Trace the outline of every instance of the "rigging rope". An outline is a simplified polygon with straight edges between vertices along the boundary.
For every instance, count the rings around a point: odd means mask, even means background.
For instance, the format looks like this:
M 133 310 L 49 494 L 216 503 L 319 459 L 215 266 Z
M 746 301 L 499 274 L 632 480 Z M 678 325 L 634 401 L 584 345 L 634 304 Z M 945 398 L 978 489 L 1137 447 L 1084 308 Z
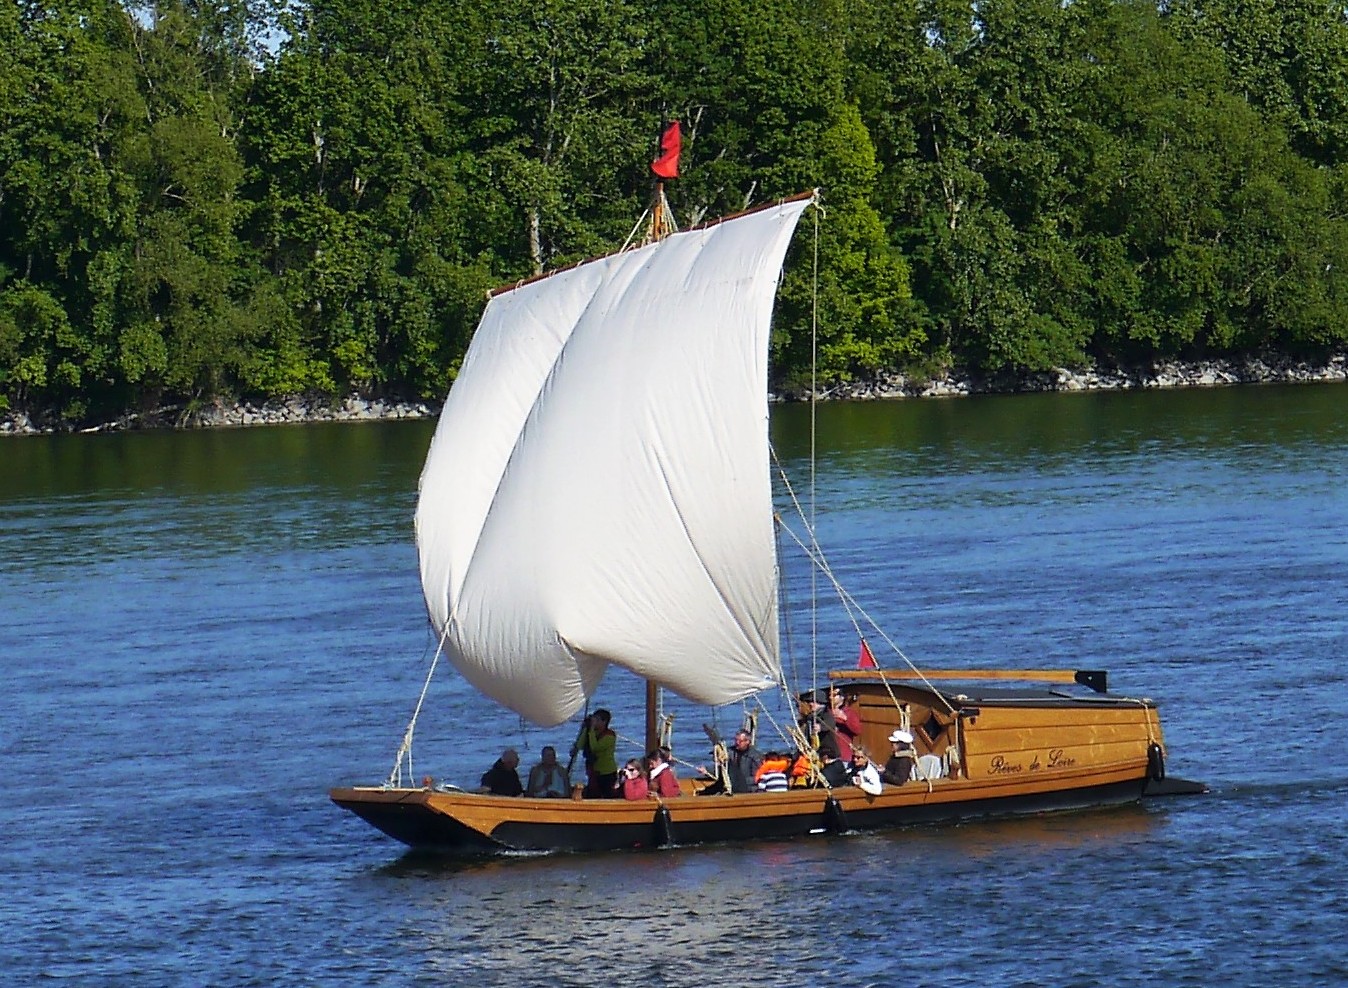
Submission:
M 863 606 L 841 585 L 818 547 L 818 543 L 812 539 L 810 546 L 784 523 L 780 526 L 792 539 L 817 569 L 828 578 L 849 616 L 857 633 L 861 636 L 860 626 L 855 615 L 859 615 L 908 667 L 917 677 L 946 707 L 952 715 L 956 710 L 946 698 L 867 612 Z M 889 691 L 892 699 L 897 703 L 882 670 L 876 670 Z
M 817 369 L 818 341 L 818 301 L 820 218 L 823 210 L 817 195 L 813 201 L 815 208 L 813 215 L 814 223 L 811 316 L 811 389 L 810 412 L 810 515 L 807 523 L 811 534 L 812 543 L 818 550 L 815 527 L 817 443 L 817 410 L 818 392 Z M 816 689 L 818 684 L 818 651 L 817 570 L 811 569 L 811 690 Z
M 774 513 L 774 525 L 776 533 L 776 551 L 778 582 L 779 612 L 785 616 L 787 608 L 787 573 L 780 563 L 784 555 L 781 534 L 783 526 L 780 514 Z M 790 681 L 798 684 L 801 680 L 797 660 L 797 654 L 792 633 L 793 624 L 789 621 L 784 621 L 785 635 L 785 649 L 790 665 Z M 778 465 L 779 472 L 784 474 L 775 449 L 770 445 L 771 454 L 774 462 Z M 790 694 L 783 681 L 783 692 Z
M 448 634 L 448 623 L 438 641 L 437 647 L 416 705 L 395 758 L 395 764 L 385 784 L 385 788 L 401 788 L 402 784 L 401 772 L 403 757 L 406 756 L 409 779 L 414 779 L 411 748 L 416 723 L 423 706 L 430 684 Z

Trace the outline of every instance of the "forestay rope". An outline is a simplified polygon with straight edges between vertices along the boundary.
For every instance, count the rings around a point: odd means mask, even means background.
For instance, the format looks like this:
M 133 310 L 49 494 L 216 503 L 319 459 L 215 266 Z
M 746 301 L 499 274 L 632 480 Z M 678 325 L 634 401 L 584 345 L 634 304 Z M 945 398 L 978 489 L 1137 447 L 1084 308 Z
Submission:
M 401 788 L 403 780 L 402 773 L 402 764 L 405 756 L 409 781 L 415 779 L 412 764 L 412 744 L 416 723 L 423 706 L 429 687 L 448 635 L 448 624 L 439 639 L 436 650 L 414 710 L 405 731 L 395 759 L 395 764 L 385 784 L 385 788 Z

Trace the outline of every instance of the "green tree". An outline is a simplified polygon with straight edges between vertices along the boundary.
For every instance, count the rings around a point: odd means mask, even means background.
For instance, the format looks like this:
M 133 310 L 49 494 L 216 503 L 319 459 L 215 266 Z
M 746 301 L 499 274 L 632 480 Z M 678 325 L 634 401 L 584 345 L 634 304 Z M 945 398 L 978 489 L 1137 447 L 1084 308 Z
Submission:
M 820 178 L 826 182 L 826 220 L 817 224 L 817 281 L 814 270 L 814 236 L 799 236 L 794 262 L 781 290 L 782 303 L 774 331 L 773 361 L 783 369 L 789 388 L 803 387 L 803 372 L 817 355 L 819 379 L 825 384 L 907 364 L 919 356 L 926 338 L 912 310 L 906 263 L 890 242 L 871 200 L 878 169 L 870 141 L 855 106 L 843 105 L 833 126 L 823 133 L 818 157 Z
M 0 154 L 0 271 L 8 277 L 3 289 L 12 324 L 11 353 L 24 370 L 7 375 L 25 386 L 15 397 L 78 418 L 91 404 L 105 402 L 116 380 L 116 275 L 112 261 L 135 229 L 135 184 L 120 163 L 118 149 L 143 113 L 130 58 L 115 40 L 125 38 L 127 15 L 113 3 L 92 2 L 8 7 L 3 20 L 9 63 L 4 74 L 11 82 Z
M 1343 337 L 1334 322 L 1342 287 L 1343 224 L 1332 215 L 1328 173 L 1311 168 L 1290 149 L 1285 132 L 1235 92 L 1220 54 L 1200 38 L 1175 36 L 1170 23 L 1145 4 L 1112 4 L 1095 23 L 1101 70 L 1085 98 L 1096 117 L 1110 125 L 1111 135 L 1091 169 L 1092 201 L 1083 231 L 1104 266 L 1097 268 L 1098 350 L 1129 360 L 1165 355 L 1243 351 L 1269 346 L 1288 348 Z M 1301 299 L 1290 307 L 1280 300 Z
M 1314 163 L 1331 166 L 1343 161 L 1348 150 L 1348 18 L 1342 5 L 1319 0 L 1173 0 L 1165 6 L 1177 37 L 1186 43 L 1197 39 L 1222 59 L 1237 94 L 1288 133 L 1293 147 Z
M 249 225 L 250 239 L 275 277 L 293 316 L 247 374 L 254 385 L 270 391 L 297 390 L 442 393 L 492 279 L 489 256 L 479 257 L 470 243 L 475 207 L 463 182 L 467 159 L 461 49 L 456 6 L 405 3 L 386 6 L 340 1 L 311 4 L 255 93 L 248 121 L 249 190 L 259 205 Z

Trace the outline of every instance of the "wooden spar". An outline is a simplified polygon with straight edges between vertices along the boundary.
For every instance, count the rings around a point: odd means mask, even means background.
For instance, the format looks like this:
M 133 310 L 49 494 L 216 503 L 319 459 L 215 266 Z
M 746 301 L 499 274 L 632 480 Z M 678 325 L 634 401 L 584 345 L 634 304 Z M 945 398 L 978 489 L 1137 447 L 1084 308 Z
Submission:
M 813 198 L 819 194 L 818 188 L 805 192 L 764 203 L 737 213 L 716 217 L 687 228 L 683 233 L 712 228 L 728 221 L 807 198 Z M 493 297 L 551 277 L 559 273 L 577 268 L 609 255 L 596 255 L 559 268 L 554 269 L 500 286 L 489 291 L 488 298 Z
M 1090 686 L 1100 692 L 1104 692 L 1105 672 L 1096 670 L 953 670 L 947 669 L 914 671 L 910 669 L 883 670 L 877 669 L 849 669 L 829 671 L 829 679 L 852 680 L 886 679 L 893 680 L 1011 680 L 1079 684 Z
M 657 722 L 658 688 L 657 684 L 647 679 L 645 693 L 645 752 L 653 751 L 659 745 L 659 738 Z

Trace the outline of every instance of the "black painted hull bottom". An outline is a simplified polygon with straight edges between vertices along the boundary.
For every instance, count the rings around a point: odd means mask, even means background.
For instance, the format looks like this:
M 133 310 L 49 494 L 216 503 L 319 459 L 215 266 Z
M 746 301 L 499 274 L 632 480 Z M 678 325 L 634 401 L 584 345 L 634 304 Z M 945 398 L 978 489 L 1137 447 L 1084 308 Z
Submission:
M 785 839 L 822 834 L 873 830 L 978 819 L 1097 808 L 1138 802 L 1143 796 L 1200 791 L 1204 788 L 1157 787 L 1156 783 L 1134 780 L 1100 786 L 996 798 L 885 807 L 854 803 L 846 810 L 821 790 L 817 803 L 802 804 L 802 812 L 775 816 L 737 816 L 708 820 L 678 821 L 653 803 L 651 821 L 639 823 L 566 824 L 505 821 L 488 837 L 418 803 L 345 803 L 341 804 L 390 836 L 414 848 L 460 855 L 480 855 L 524 851 L 593 851 L 770 839 Z

